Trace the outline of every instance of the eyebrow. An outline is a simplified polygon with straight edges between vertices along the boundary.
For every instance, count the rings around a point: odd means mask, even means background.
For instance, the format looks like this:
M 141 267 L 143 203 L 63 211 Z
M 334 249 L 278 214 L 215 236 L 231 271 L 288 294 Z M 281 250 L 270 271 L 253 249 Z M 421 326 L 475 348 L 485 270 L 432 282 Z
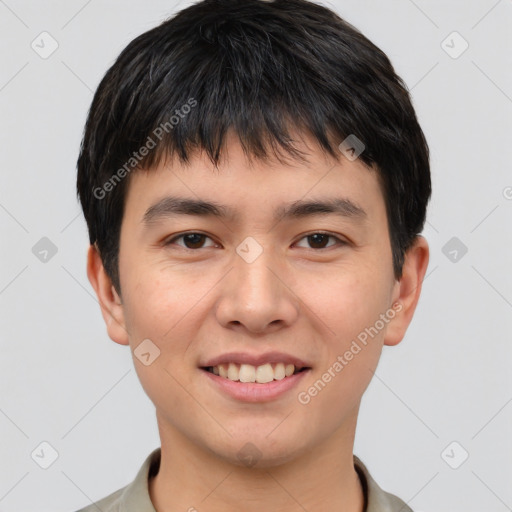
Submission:
M 230 221 L 234 221 L 239 215 L 237 211 L 231 207 L 214 202 L 182 197 L 166 196 L 148 208 L 144 214 L 141 222 L 147 227 L 161 220 L 183 215 L 206 217 L 216 217 Z M 347 198 L 327 198 L 320 200 L 300 200 L 278 207 L 274 212 L 274 220 L 279 221 L 289 219 L 298 219 L 312 216 L 333 214 L 358 221 L 367 220 L 367 213 L 362 207 Z

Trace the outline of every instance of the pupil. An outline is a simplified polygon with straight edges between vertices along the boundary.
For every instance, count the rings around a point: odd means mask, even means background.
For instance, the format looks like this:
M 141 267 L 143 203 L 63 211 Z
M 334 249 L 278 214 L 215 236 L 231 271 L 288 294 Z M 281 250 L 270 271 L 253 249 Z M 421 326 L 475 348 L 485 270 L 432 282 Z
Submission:
M 185 236 L 185 241 L 188 248 L 192 248 L 193 247 L 189 247 L 190 243 L 193 245 L 200 244 L 204 235 L 197 233 L 192 233 L 194 234 L 189 234 Z
M 319 233 L 312 235 L 309 236 L 309 238 L 313 240 L 313 245 L 316 243 L 321 245 L 323 246 L 326 244 L 322 244 L 322 240 L 324 240 L 324 242 L 328 239 L 328 235 Z

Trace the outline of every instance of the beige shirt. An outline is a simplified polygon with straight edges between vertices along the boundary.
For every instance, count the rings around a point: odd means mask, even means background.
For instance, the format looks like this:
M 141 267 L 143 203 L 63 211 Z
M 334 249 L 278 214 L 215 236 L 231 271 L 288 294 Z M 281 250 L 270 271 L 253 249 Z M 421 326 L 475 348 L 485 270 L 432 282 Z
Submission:
M 155 448 L 146 459 L 139 470 L 133 482 L 96 502 L 76 512 L 156 512 L 149 495 L 148 486 L 148 479 L 158 473 L 160 462 L 161 448 Z M 358 457 L 354 455 L 354 465 L 362 483 L 366 504 L 364 512 L 414 512 L 401 499 L 382 490 L 373 479 L 364 465 Z

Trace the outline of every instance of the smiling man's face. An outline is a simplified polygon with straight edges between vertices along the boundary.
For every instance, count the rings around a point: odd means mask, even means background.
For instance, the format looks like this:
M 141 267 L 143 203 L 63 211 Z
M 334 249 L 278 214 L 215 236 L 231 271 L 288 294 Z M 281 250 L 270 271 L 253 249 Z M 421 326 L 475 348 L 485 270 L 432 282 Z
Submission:
M 395 281 L 384 198 L 376 172 L 343 157 L 337 162 L 326 157 L 308 137 L 309 163 L 284 164 L 255 162 L 251 168 L 236 138 L 230 136 L 227 156 L 217 172 L 204 154 L 196 154 L 188 167 L 175 163 L 131 175 L 120 236 L 119 270 L 122 300 L 111 289 L 94 249 L 89 254 L 89 276 L 98 291 L 110 338 L 135 350 L 143 340 L 159 349 L 159 356 L 146 366 L 134 354 L 134 364 L 143 387 L 156 408 L 162 442 L 178 439 L 213 456 L 236 463 L 252 449 L 262 466 L 289 461 L 310 450 L 321 450 L 327 443 L 352 441 L 361 397 L 371 380 L 384 344 L 394 345 L 401 340 L 413 315 L 428 260 L 428 248 L 423 237 L 406 261 L 402 281 Z M 367 332 L 367 344 L 361 343 L 361 332 Z M 389 312 L 397 302 L 402 310 Z M 327 207 L 307 203 L 326 203 Z

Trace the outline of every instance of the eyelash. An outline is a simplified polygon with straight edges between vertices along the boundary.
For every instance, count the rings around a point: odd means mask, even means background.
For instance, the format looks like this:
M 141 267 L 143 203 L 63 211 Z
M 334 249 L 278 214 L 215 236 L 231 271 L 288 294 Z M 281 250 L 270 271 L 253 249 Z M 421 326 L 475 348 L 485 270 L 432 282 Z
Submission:
M 317 234 L 321 235 L 325 235 L 336 240 L 338 243 L 334 245 L 317 249 L 319 248 L 309 248 L 314 251 L 319 251 L 331 248 L 337 245 L 341 247 L 349 244 L 347 242 L 332 234 L 327 232 L 320 231 L 316 231 L 311 233 L 304 235 L 299 241 Z M 164 243 L 165 247 L 171 245 L 177 240 L 184 238 L 185 236 L 194 234 L 198 235 L 202 235 L 206 237 L 212 239 L 204 233 L 192 231 L 189 231 L 176 236 L 169 240 Z M 204 248 L 203 247 L 193 249 L 183 246 L 178 246 L 187 251 L 197 251 Z

